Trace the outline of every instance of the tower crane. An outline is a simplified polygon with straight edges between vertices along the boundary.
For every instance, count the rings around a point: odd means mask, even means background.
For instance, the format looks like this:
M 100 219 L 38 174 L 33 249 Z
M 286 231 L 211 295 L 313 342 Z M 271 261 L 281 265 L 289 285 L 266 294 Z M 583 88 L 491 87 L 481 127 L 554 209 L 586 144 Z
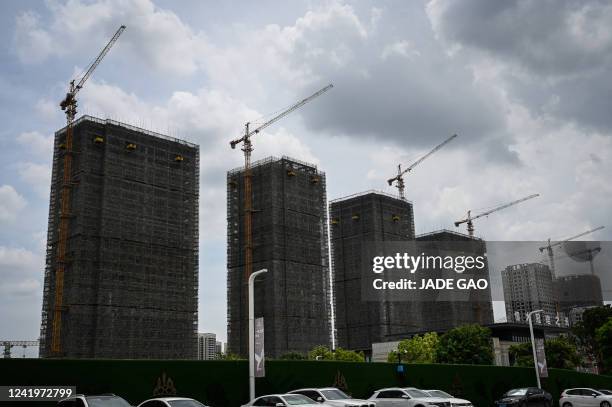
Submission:
M 60 103 L 60 107 L 65 112 L 67 121 L 64 147 L 63 179 L 60 200 L 60 215 L 57 250 L 56 255 L 55 284 L 55 294 L 53 312 L 51 353 L 58 356 L 61 352 L 61 322 L 64 309 L 63 300 L 63 291 L 64 275 L 67 262 L 66 255 L 69 230 L 71 189 L 73 184 L 72 177 L 72 163 L 73 125 L 77 111 L 77 104 L 76 95 L 83 87 L 85 83 L 125 29 L 126 25 L 121 25 L 110 40 L 80 78 L 76 78 L 70 81 L 69 89 L 65 97 Z
M 549 260 L 549 264 L 551 273 L 554 278 L 555 274 L 555 266 L 553 252 L 553 248 L 562 244 L 568 241 L 593 233 L 602 229 L 604 229 L 604 226 L 599 226 L 599 227 L 583 232 L 563 240 L 552 243 L 550 237 L 547 241 L 546 246 L 540 247 L 539 250 L 542 254 L 546 249 Z
M 245 166 L 244 167 L 244 192 L 245 252 L 245 281 L 247 281 L 252 271 L 252 253 L 253 249 L 252 238 L 252 185 L 251 162 L 251 154 L 253 150 L 251 137 L 304 105 L 319 96 L 331 89 L 334 85 L 330 84 L 302 100 L 301 100 L 266 122 L 253 129 L 250 128 L 250 122 L 245 123 L 245 130 L 243 136 L 230 142 L 231 149 L 235 149 L 238 144 L 242 143 L 242 150 L 244 153 Z
M 510 202 L 494 208 L 474 216 L 471 215 L 471 210 L 468 210 L 467 215 L 465 219 L 454 222 L 455 227 L 457 227 L 463 223 L 467 223 L 467 228 L 469 236 L 472 237 L 474 236 L 474 230 L 473 220 L 486 216 L 490 214 L 509 207 L 525 201 L 539 196 L 539 194 L 533 194 L 526 197 Z
M 396 176 L 387 180 L 388 184 L 391 186 L 395 182 L 399 192 L 400 199 L 405 200 L 405 196 L 404 191 L 405 190 L 404 175 L 409 172 L 426 159 L 445 145 L 458 136 L 454 133 L 453 135 L 438 145 L 426 154 L 410 165 L 406 169 L 402 170 L 400 163 L 398 166 L 398 171 Z

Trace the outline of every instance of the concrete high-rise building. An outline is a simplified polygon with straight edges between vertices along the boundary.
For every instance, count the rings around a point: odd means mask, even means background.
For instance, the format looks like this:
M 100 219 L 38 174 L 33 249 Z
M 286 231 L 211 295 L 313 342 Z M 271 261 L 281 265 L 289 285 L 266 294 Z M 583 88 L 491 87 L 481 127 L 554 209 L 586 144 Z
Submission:
M 540 263 L 527 263 L 508 266 L 502 271 L 502 279 L 506 312 L 508 322 L 527 323 L 527 313 L 539 309 L 545 310 L 543 314 L 536 314 L 534 317 L 534 323 L 538 324 L 553 325 L 556 321 L 556 297 L 554 296 L 552 274 L 548 266 Z
M 450 297 L 446 300 L 422 301 L 422 331 L 430 331 L 443 332 L 461 325 L 470 324 L 488 325 L 494 323 L 490 283 L 486 289 L 472 290 L 465 297 L 463 292 L 456 290 L 445 293 Z M 419 235 L 415 238 L 420 244 L 421 248 L 426 247 L 429 255 L 486 256 L 486 245 L 484 241 L 464 234 L 448 230 L 440 230 Z M 490 282 L 488 263 L 485 268 L 474 274 L 474 278 L 483 278 Z M 453 298 L 453 294 L 457 294 L 457 298 Z
M 83 116 L 74 123 L 72 152 L 66 150 L 66 128 L 55 132 L 40 343 L 40 357 L 97 358 L 138 358 L 191 359 L 196 356 L 197 330 L 199 146 L 190 143 L 114 121 Z M 66 240 L 66 253 L 59 338 L 60 353 L 51 352 L 56 294 L 56 270 L 58 263 L 58 243 L 60 238 Z M 60 225 L 61 208 L 64 203 L 69 203 L 67 228 Z M 72 173 L 64 175 L 64 162 L 69 154 L 72 158 Z M 62 203 L 61 190 L 69 187 L 70 200 Z
M 338 199 L 330 202 L 330 217 L 335 323 L 337 346 L 347 349 L 358 350 L 369 352 L 373 343 L 389 341 L 413 331 L 420 320 L 420 307 L 417 302 L 361 301 L 362 267 L 362 253 L 368 243 L 377 242 L 414 240 L 414 219 L 412 203 L 381 192 L 369 191 Z
M 597 306 L 603 306 L 603 298 L 601 282 L 598 276 L 591 274 L 575 274 L 573 275 L 568 275 L 555 278 L 553 283 L 555 295 L 559 302 L 560 310 L 567 314 L 574 308 Z
M 217 359 L 220 353 L 217 349 L 217 344 L 220 343 L 216 341 L 216 334 L 212 333 L 198 333 L 198 345 L 197 360 L 212 360 Z
M 224 352 L 223 346 L 223 342 L 219 341 L 217 341 L 216 344 L 216 350 L 217 358 L 219 358 Z
M 258 277 L 255 286 L 255 317 L 264 317 L 265 343 L 266 356 L 277 357 L 288 352 L 306 353 L 316 345 L 331 345 L 329 291 L 329 282 L 326 185 L 325 174 L 312 165 L 287 157 L 265 159 L 252 164 L 252 215 L 253 272 L 265 268 L 268 272 Z M 227 172 L 227 225 L 228 253 L 227 258 L 228 352 L 247 356 L 248 329 L 247 278 L 245 274 L 244 185 L 244 169 L 240 168 Z

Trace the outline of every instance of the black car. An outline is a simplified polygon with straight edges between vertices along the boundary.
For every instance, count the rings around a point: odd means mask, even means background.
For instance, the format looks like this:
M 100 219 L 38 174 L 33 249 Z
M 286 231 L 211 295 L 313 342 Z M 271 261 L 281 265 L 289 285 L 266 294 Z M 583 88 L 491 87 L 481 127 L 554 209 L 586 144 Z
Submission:
M 501 399 L 495 402 L 498 407 L 553 407 L 552 398 L 551 394 L 541 389 L 534 387 L 529 387 L 525 388 L 519 388 L 510 390 L 503 395 Z

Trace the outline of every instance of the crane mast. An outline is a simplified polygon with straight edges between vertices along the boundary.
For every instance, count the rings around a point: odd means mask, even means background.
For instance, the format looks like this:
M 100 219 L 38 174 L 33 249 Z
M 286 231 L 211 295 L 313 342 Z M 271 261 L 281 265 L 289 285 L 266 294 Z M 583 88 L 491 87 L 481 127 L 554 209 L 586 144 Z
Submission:
M 245 125 L 244 135 L 237 139 L 230 141 L 231 148 L 235 149 L 238 144 L 242 143 L 242 150 L 244 154 L 244 160 L 245 164 L 244 171 L 244 219 L 245 253 L 245 267 L 244 274 L 246 283 L 252 272 L 253 243 L 252 242 L 252 215 L 253 211 L 252 204 L 252 186 L 251 155 L 253 150 L 251 137 L 304 105 L 319 96 L 331 89 L 334 85 L 330 84 L 311 95 L 301 100 L 282 112 L 258 127 L 251 130 L 249 121 Z
M 60 106 L 66 115 L 66 133 L 64 146 L 63 177 L 60 198 L 60 214 L 55 274 L 55 291 L 53 313 L 51 348 L 51 353 L 57 356 L 61 355 L 61 322 L 64 309 L 63 302 L 64 275 L 68 261 L 66 255 L 71 213 L 70 201 L 73 182 L 72 178 L 73 134 L 73 125 L 77 111 L 77 104 L 76 95 L 111 48 L 125 29 L 126 25 L 121 25 L 107 44 L 77 82 L 76 78 L 71 81 L 65 98 L 60 102 Z
M 404 175 L 409 172 L 426 159 L 444 146 L 458 136 L 454 133 L 453 135 L 435 147 L 433 149 L 403 170 L 402 171 L 401 164 L 398 165 L 398 171 L 396 176 L 387 180 L 388 184 L 391 186 L 395 182 L 398 190 L 400 199 L 405 200 L 405 188 Z
M 599 226 L 599 227 L 586 231 L 563 240 L 552 243 L 550 237 L 547 241 L 547 245 L 539 248 L 541 254 L 546 249 L 549 260 L 549 265 L 553 278 L 555 275 L 555 266 L 553 252 L 553 248 L 562 244 L 566 242 L 592 233 L 600 230 L 605 228 L 603 226 Z
M 469 236 L 473 238 L 475 229 L 474 228 L 473 221 L 477 219 L 498 211 L 539 196 L 539 194 L 533 194 L 526 197 L 507 203 L 484 212 L 474 216 L 473 217 L 470 210 L 467 211 L 467 216 L 465 219 L 454 222 L 455 227 L 457 227 L 463 223 L 467 223 L 467 228 Z

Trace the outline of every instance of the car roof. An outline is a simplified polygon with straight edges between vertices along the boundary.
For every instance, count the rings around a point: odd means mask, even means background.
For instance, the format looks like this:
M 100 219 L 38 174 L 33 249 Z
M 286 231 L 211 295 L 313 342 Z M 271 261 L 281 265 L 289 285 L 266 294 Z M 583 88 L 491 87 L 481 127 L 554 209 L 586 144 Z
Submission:
M 322 387 L 318 388 L 312 387 L 310 388 L 304 388 L 293 390 L 289 393 L 297 391 L 306 391 L 304 390 L 312 391 L 331 390 L 339 390 L 338 388 L 332 387 Z
M 189 400 L 194 400 L 194 399 L 182 397 L 156 397 L 158 398 L 154 398 L 146 400 L 141 403 L 143 403 L 146 401 L 151 401 L 155 400 L 160 401 L 170 401 Z
M 394 387 L 390 387 L 388 388 L 384 388 L 376 390 L 375 392 L 385 391 L 392 390 L 404 390 L 407 388 Z

